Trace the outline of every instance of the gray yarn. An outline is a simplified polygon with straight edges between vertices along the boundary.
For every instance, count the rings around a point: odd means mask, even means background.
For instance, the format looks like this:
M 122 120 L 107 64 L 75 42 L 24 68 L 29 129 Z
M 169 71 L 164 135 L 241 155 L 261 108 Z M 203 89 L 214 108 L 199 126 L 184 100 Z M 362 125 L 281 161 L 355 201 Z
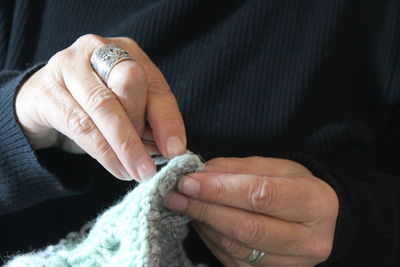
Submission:
M 144 266 L 176 266 L 189 267 L 193 266 L 182 247 L 182 243 L 188 232 L 187 224 L 191 218 L 171 212 L 163 206 L 163 200 L 167 193 L 174 189 L 180 178 L 187 173 L 204 170 L 204 165 L 196 155 L 190 154 L 175 157 L 151 179 L 142 183 L 129 193 L 118 203 L 107 210 L 92 223 L 82 229 L 80 233 L 74 232 L 69 234 L 56 245 L 48 247 L 40 251 L 16 256 L 7 263 L 6 267 L 37 267 L 58 266 L 62 267 L 73 266 L 119 266 L 123 267 Z

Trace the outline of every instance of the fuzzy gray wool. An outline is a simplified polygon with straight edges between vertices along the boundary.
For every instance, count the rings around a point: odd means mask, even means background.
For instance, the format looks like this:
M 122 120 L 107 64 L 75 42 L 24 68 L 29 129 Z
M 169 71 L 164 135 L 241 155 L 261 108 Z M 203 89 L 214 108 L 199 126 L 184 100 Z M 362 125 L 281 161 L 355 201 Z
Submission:
M 62 267 L 73 266 L 119 266 L 123 267 L 144 266 L 171 266 L 188 267 L 193 265 L 186 255 L 182 243 L 188 232 L 187 223 L 191 220 L 186 216 L 180 215 L 172 212 L 163 206 L 163 200 L 167 193 L 176 188 L 177 183 L 182 176 L 188 173 L 204 170 L 204 165 L 196 155 L 189 153 L 174 158 L 151 179 L 140 184 L 126 195 L 121 201 L 108 209 L 79 233 L 75 232 L 71 233 L 56 245 L 49 246 L 43 250 L 16 256 L 7 263 L 8 267 L 19 267 L 58 266 Z

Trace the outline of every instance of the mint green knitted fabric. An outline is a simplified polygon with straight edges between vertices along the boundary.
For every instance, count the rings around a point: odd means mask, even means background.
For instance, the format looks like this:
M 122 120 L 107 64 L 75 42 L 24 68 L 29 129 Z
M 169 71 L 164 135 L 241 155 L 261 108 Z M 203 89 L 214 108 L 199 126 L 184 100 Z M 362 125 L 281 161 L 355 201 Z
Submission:
M 91 230 L 71 233 L 57 244 L 39 251 L 17 256 L 10 260 L 6 266 L 11 267 L 83 266 L 87 267 L 106 266 L 119 266 L 123 267 L 144 266 L 193 266 L 183 250 L 182 243 L 187 234 L 187 224 L 190 220 L 188 217 L 176 214 L 165 208 L 162 203 L 164 196 L 175 187 L 180 178 L 187 173 L 203 170 L 204 166 L 200 159 L 194 154 L 186 154 L 174 158 L 151 179 L 140 184 L 126 195 L 120 202 L 111 207 L 102 214 L 92 223 L 87 227 Z

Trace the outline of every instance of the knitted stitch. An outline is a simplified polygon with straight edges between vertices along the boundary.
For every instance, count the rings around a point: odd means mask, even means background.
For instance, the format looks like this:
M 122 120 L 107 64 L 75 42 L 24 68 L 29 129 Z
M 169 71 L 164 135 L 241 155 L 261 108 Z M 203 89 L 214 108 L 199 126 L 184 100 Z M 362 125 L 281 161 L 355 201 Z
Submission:
M 17 256 L 5 265 L 9 267 L 70 266 L 170 266 L 181 266 L 186 267 L 193 266 L 183 250 L 182 242 L 188 233 L 187 224 L 190 219 L 186 216 L 175 214 L 163 206 L 163 199 L 169 191 L 175 188 L 177 183 L 182 176 L 188 173 L 203 170 L 204 166 L 200 159 L 194 154 L 186 154 L 174 158 L 151 179 L 140 184 L 130 192 L 118 203 L 107 210 L 88 226 L 92 229 L 87 233 L 85 226 L 80 233 L 74 232 L 69 234 L 56 245 L 49 246 L 43 250 Z

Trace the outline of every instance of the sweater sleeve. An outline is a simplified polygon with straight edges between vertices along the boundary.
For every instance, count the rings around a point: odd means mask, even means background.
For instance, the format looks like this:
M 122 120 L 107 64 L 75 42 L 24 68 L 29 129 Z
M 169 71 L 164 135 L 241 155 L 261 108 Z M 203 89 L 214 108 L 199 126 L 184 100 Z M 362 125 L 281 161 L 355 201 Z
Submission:
M 400 206 L 400 179 L 395 175 L 381 172 L 345 171 L 332 168 L 306 155 L 298 153 L 294 153 L 287 156 L 286 158 L 296 161 L 308 168 L 314 175 L 328 183 L 337 193 L 339 200 L 339 209 L 332 252 L 327 261 L 323 262 L 318 266 L 394 266 L 400 262 L 400 253 L 398 244 L 400 243 L 400 218 L 399 214 Z
M 24 72 L 14 71 L 1 71 L 0 74 L 0 215 L 20 210 L 39 203 L 47 199 L 61 197 L 82 192 L 86 189 L 89 181 L 87 168 L 83 168 L 84 163 L 88 156 L 84 155 L 74 155 L 52 149 L 36 152 L 32 150 L 17 120 L 14 107 L 16 93 L 19 87 L 27 77 L 42 66 L 39 64 Z

